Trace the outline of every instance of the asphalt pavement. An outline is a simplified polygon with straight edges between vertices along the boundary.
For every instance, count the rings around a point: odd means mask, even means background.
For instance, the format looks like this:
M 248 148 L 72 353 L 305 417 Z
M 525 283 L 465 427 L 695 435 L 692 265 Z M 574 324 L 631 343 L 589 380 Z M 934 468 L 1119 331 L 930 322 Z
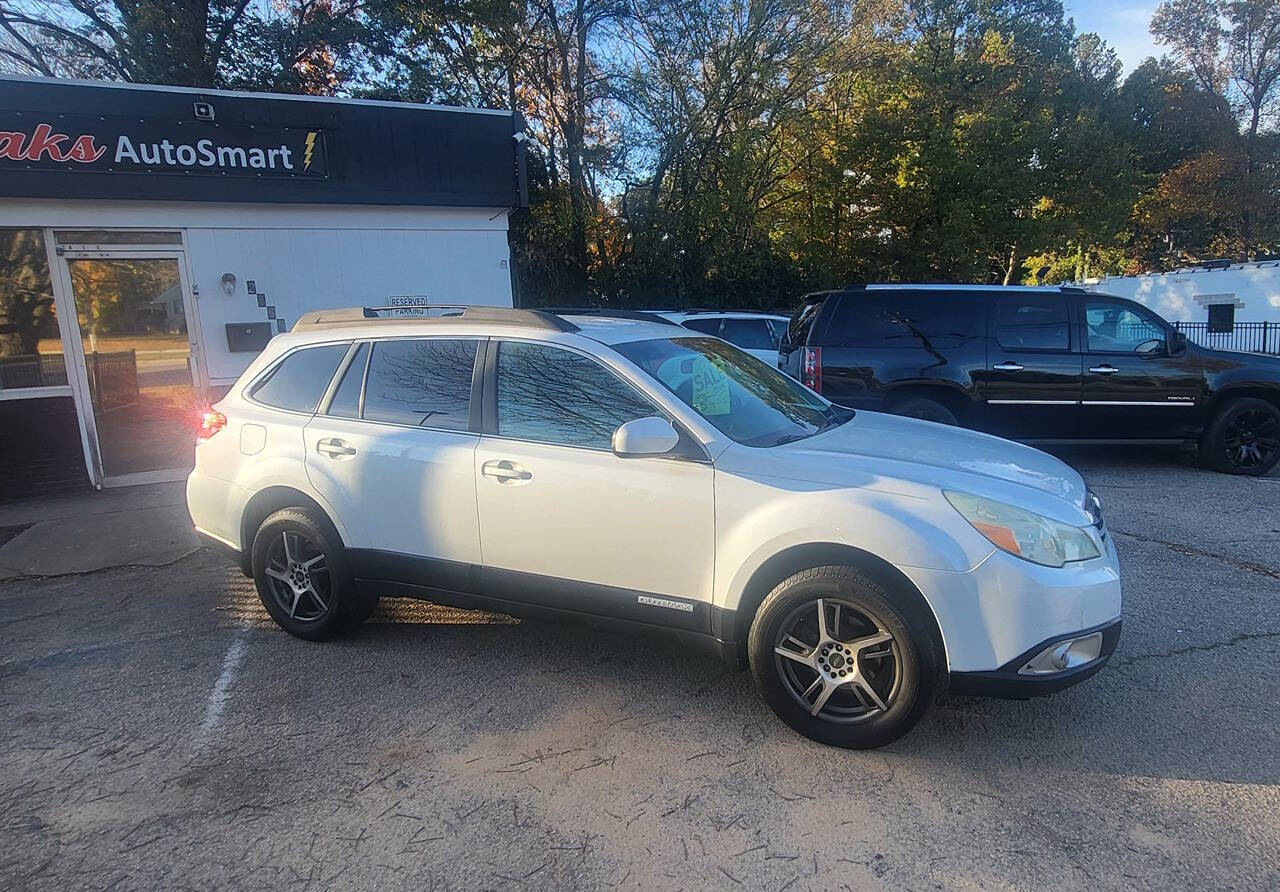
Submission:
M 1063 452 L 1101 496 L 1125 571 L 1124 637 L 1110 667 L 1089 682 L 1051 698 L 1025 702 L 954 698 L 934 708 L 912 734 L 884 750 L 850 753 L 810 743 L 774 720 L 743 673 L 674 645 L 392 600 L 358 634 L 322 645 L 297 641 L 270 625 L 250 584 L 218 557 L 173 540 L 148 561 L 0 581 L 0 888 L 604 888 L 641 889 L 1036 888 L 1278 888 L 1280 875 L 1280 478 L 1233 478 L 1201 471 L 1174 452 L 1082 449 Z M 142 512 L 165 507 L 135 495 Z

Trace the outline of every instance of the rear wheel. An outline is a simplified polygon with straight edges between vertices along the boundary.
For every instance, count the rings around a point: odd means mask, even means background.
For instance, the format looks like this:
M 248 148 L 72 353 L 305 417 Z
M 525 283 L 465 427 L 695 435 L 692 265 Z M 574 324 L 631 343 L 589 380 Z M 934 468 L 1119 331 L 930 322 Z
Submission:
M 1280 408 L 1264 399 L 1247 397 L 1231 400 L 1221 407 L 1204 433 L 1200 442 L 1200 459 L 1206 466 L 1225 473 L 1258 476 L 1268 473 L 1280 459 Z
M 328 521 L 309 509 L 287 508 L 274 512 L 259 527 L 252 546 L 253 577 L 262 603 L 275 622 L 292 635 L 309 640 L 325 640 L 362 622 L 372 610 L 369 598 L 358 592 L 349 574 L 341 543 Z
M 936 668 L 927 631 L 891 601 L 877 585 L 847 566 L 826 566 L 803 571 L 781 582 L 760 605 L 747 642 L 752 675 L 764 699 L 786 724 L 812 740 L 847 748 L 874 748 L 891 742 L 911 730 L 926 710 L 935 688 Z
M 958 420 L 955 414 L 944 405 L 934 400 L 924 397 L 911 397 L 892 405 L 891 410 L 893 414 L 954 426 L 958 424 Z

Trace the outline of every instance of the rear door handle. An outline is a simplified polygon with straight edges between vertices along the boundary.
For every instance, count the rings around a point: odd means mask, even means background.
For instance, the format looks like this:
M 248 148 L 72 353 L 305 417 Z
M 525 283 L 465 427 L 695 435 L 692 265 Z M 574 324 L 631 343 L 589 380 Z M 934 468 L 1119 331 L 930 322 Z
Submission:
M 1022 365 L 1012 361 L 1005 361 L 993 366 L 993 370 L 1006 371 L 1020 371 L 1024 369 Z
M 502 460 L 500 461 L 490 461 L 483 464 L 481 469 L 482 475 L 496 479 L 502 482 L 515 480 L 526 481 L 532 478 L 532 473 L 510 461 Z
M 317 452 L 333 458 L 352 456 L 356 454 L 357 450 L 338 438 L 320 439 L 316 446 Z
M 1121 370 L 1108 364 L 1100 366 L 1090 367 L 1089 372 L 1097 374 L 1108 375 L 1116 373 Z

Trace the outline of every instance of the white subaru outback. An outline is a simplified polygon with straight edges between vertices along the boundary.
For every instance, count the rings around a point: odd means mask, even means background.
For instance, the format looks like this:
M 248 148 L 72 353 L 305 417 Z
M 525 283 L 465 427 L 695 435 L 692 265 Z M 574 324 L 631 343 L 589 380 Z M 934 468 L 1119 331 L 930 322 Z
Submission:
M 273 619 L 290 634 L 319 641 L 366 620 L 381 595 L 411 596 L 462 607 L 671 635 L 748 665 L 763 697 L 784 723 L 815 740 L 846 747 L 876 747 L 906 734 L 941 690 L 1018 697 L 1054 692 L 1095 674 L 1112 654 L 1120 633 L 1121 591 L 1116 553 L 1096 501 L 1078 473 L 1050 455 L 991 436 L 916 420 L 840 408 L 726 342 L 657 321 L 470 306 L 431 318 L 380 318 L 374 309 L 318 311 L 302 317 L 290 334 L 276 338 L 223 399 L 207 412 L 186 494 L 198 532 L 235 552 Z

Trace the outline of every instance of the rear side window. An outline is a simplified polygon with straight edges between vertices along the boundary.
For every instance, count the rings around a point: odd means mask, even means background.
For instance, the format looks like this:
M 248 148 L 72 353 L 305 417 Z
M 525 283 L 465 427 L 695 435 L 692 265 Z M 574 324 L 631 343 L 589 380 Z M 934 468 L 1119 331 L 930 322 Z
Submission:
M 339 364 L 349 349 L 348 342 L 301 349 L 290 354 L 250 391 L 251 399 L 272 407 L 298 412 L 314 413 Z
M 1045 295 L 998 295 L 992 299 L 997 344 L 1008 349 L 1069 350 L 1069 332 L 1067 302 L 1065 298 Z
M 966 339 L 981 336 L 985 327 L 985 316 L 981 299 L 973 293 L 962 291 L 940 291 L 920 292 L 885 290 L 842 295 L 837 305 L 825 339 L 834 345 L 851 346 L 939 349 L 960 346 Z
M 477 340 L 433 338 L 413 340 L 395 340 L 375 342 L 369 364 L 365 392 L 363 418 L 367 420 L 446 430 L 465 430 L 469 428 L 471 387 L 478 344 Z
M 754 350 L 766 350 L 777 349 L 778 345 L 767 320 L 760 318 L 755 319 L 743 318 L 725 318 L 720 337 L 743 349 Z
M 363 343 L 359 347 L 352 361 L 348 366 L 329 406 L 326 415 L 354 419 L 359 417 L 359 406 L 361 390 L 365 374 L 369 350 L 369 343 Z

